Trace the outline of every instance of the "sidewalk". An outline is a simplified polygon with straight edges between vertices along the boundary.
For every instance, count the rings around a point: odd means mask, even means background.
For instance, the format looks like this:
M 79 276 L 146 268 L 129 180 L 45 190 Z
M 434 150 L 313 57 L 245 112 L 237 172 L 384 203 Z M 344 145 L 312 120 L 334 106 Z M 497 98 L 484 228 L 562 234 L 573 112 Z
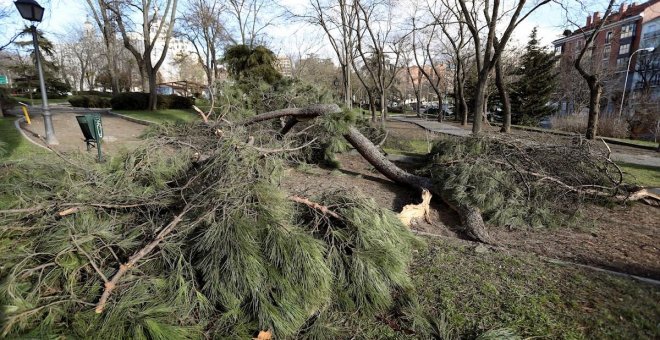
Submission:
M 471 131 L 457 127 L 452 125 L 431 120 L 425 120 L 417 118 L 407 117 L 391 117 L 388 119 L 415 124 L 427 130 L 440 133 L 457 136 L 466 137 L 471 135 Z M 613 151 L 611 157 L 615 161 L 639 165 L 656 167 L 660 169 L 660 158 L 657 152 L 649 151 L 648 153 L 640 154 L 630 154 Z

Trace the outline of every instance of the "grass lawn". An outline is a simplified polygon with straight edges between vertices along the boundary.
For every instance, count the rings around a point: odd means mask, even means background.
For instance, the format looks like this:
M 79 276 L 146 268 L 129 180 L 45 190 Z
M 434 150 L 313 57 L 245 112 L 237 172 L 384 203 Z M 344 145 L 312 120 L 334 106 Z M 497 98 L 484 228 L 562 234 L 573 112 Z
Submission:
M 417 139 L 403 139 L 388 137 L 388 138 L 383 146 L 384 151 L 390 154 L 394 154 L 416 156 L 423 156 L 429 153 L 429 143 L 427 140 Z M 431 143 L 434 141 L 430 141 Z
M 0 162 L 9 161 L 18 161 L 24 159 L 29 159 L 34 156 L 47 154 L 49 152 L 33 144 L 27 140 L 15 129 L 14 122 L 17 119 L 13 117 L 0 118 L 0 143 L 3 143 L 0 153 Z
M 628 182 L 636 183 L 643 186 L 654 187 L 660 187 L 660 168 L 649 166 L 625 163 L 617 163 L 621 168 L 624 173 L 624 179 Z
M 623 339 L 658 338 L 660 330 L 657 323 L 660 312 L 660 288 L 629 279 L 584 269 L 554 264 L 544 261 L 535 255 L 519 254 L 512 255 L 505 251 L 476 253 L 473 246 L 440 239 L 427 239 L 428 246 L 417 254 L 412 271 L 422 310 L 434 320 L 444 319 L 448 327 L 462 338 L 470 337 L 488 330 L 507 327 L 524 337 L 562 338 Z
M 25 162 L 38 157 L 52 157 L 49 152 L 33 144 L 27 140 L 15 129 L 14 122 L 17 118 L 11 117 L 0 118 L 0 166 L 4 163 Z M 15 203 L 15 198 L 7 194 L 0 187 L 0 209 L 11 208 Z
M 644 146 L 657 148 L 658 147 L 658 143 L 650 141 L 641 140 L 627 139 L 614 138 L 606 137 L 605 140 L 614 140 L 636 145 Z
M 164 123 L 185 122 L 192 122 L 201 118 L 191 110 L 168 109 L 166 110 L 150 111 L 112 110 L 115 112 L 132 117 L 160 124 Z
M 25 97 L 12 97 L 16 100 L 25 103 L 29 105 L 38 105 L 38 106 L 42 105 L 42 100 L 40 99 L 32 99 Z M 68 103 L 68 98 L 64 98 L 54 99 L 48 98 L 48 100 L 49 104 Z

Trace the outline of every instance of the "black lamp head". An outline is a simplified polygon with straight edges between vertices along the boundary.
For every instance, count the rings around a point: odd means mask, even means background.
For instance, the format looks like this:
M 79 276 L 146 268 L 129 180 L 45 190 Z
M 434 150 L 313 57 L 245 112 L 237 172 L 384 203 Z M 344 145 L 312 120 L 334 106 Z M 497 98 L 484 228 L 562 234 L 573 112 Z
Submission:
M 14 2 L 16 6 L 23 19 L 35 22 L 41 22 L 43 17 L 44 12 L 44 8 L 40 5 L 34 0 L 18 0 Z

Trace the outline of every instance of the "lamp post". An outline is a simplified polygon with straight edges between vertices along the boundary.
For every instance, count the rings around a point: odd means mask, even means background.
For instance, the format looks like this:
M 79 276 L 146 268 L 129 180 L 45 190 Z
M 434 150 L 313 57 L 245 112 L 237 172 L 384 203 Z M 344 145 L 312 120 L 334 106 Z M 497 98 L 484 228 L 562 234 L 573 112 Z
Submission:
M 42 102 L 42 106 L 46 138 L 46 143 L 49 145 L 55 145 L 59 144 L 55 136 L 52 120 L 52 116 L 48 104 L 47 95 L 43 73 L 40 53 L 38 44 L 36 27 L 32 24 L 30 28 L 32 34 L 35 56 L 39 77 Z M 14 3 L 23 19 L 33 22 L 41 22 L 44 14 L 44 8 L 38 4 L 35 0 L 17 0 Z
M 626 91 L 628 76 L 629 71 L 630 67 L 630 64 L 632 60 L 633 55 L 638 52 L 643 51 L 653 52 L 656 49 L 653 47 L 648 47 L 650 48 L 645 48 L 639 49 L 630 54 L 628 65 L 626 70 L 626 74 L 623 89 L 619 115 L 621 118 L 623 108 L 625 95 Z

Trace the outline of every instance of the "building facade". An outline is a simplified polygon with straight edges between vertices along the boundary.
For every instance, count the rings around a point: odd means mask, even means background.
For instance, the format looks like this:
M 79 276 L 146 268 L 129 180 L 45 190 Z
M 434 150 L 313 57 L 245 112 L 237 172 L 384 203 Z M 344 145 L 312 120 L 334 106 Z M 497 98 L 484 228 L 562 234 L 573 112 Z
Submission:
M 640 81 L 644 72 L 650 73 L 642 64 L 654 55 L 660 53 L 658 49 L 652 52 L 638 50 L 657 46 L 660 14 L 660 0 L 652 0 L 641 4 L 633 3 L 622 3 L 617 11 L 611 14 L 597 33 L 591 49 L 586 51 L 581 64 L 593 74 L 597 74 L 604 84 L 601 109 L 604 114 L 618 113 L 622 95 L 626 91 L 626 97 L 632 97 L 630 92 L 640 88 Z M 560 78 L 564 78 L 566 83 L 560 86 L 567 94 L 559 101 L 561 114 L 579 113 L 584 106 L 584 96 L 571 86 L 570 82 L 581 83 L 581 79 L 573 65 L 575 60 L 584 46 L 586 39 L 602 21 L 601 13 L 595 12 L 587 18 L 584 26 L 574 32 L 565 31 L 563 37 L 554 41 L 555 54 L 560 56 Z M 653 82 L 646 81 L 649 75 L 644 76 L 647 87 Z M 657 75 L 655 82 L 653 91 L 657 92 Z

